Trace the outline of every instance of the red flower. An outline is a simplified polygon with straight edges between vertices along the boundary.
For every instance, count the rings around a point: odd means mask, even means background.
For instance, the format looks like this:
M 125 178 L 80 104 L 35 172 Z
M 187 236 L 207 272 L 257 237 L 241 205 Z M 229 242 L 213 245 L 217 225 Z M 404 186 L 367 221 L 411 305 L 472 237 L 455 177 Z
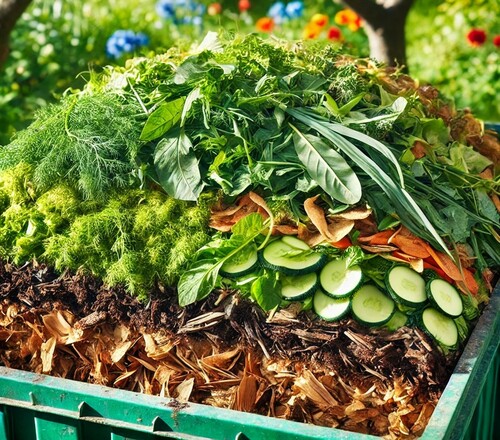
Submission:
M 484 30 L 475 28 L 473 29 L 472 29 L 467 33 L 466 37 L 470 45 L 474 47 L 478 47 L 483 45 L 486 41 L 486 33 Z
M 239 0 L 238 7 L 240 12 L 244 12 L 250 9 L 251 5 L 249 0 Z
M 500 47 L 500 35 L 495 35 L 493 39 L 493 43 L 496 47 Z
M 269 17 L 263 17 L 258 19 L 256 23 L 256 28 L 259 30 L 257 31 L 269 33 L 274 29 L 274 24 L 275 24 L 273 19 Z
M 341 41 L 343 38 L 341 30 L 337 27 L 334 26 L 330 27 L 327 34 L 327 38 L 330 40 L 335 41 Z

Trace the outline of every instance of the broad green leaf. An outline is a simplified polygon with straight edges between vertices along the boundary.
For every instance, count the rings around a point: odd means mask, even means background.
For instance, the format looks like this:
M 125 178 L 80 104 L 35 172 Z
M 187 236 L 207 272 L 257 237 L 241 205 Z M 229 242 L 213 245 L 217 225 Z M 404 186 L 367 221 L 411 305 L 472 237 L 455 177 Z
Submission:
M 464 242 L 470 235 L 471 230 L 471 226 L 469 223 L 469 218 L 465 210 L 457 208 L 453 206 L 448 206 L 441 210 L 441 212 L 446 219 L 449 227 L 452 239 L 456 242 Z
M 175 100 L 161 104 L 148 118 L 140 136 L 140 140 L 145 141 L 150 141 L 159 138 L 179 122 L 186 98 L 182 97 Z
M 210 70 L 210 66 L 205 64 L 201 64 L 197 57 L 198 56 L 191 56 L 182 63 L 177 68 L 173 79 L 174 83 L 179 85 L 193 82 L 201 79 L 206 76 L 208 71 Z
M 485 191 L 476 190 L 474 193 L 476 197 L 478 208 L 478 213 L 488 219 L 489 219 L 498 224 L 499 220 L 499 215 L 497 210 L 493 202 Z
M 197 159 L 194 153 L 191 142 L 184 132 L 181 130 L 177 136 L 162 139 L 156 147 L 154 157 L 155 168 L 161 185 L 169 196 L 177 199 L 189 201 L 196 201 L 202 189 L 201 177 Z
M 241 235 L 245 237 L 255 236 L 264 228 L 263 219 L 261 215 L 257 213 L 251 213 L 244 217 L 237 222 L 232 228 L 232 233 L 237 235 Z
M 460 144 L 456 144 L 449 149 L 449 160 L 445 158 L 441 158 L 441 160 L 445 161 L 451 165 L 467 173 L 479 174 L 486 168 L 492 164 L 491 160 L 490 160 L 475 150 L 471 147 Z
M 193 303 L 208 296 L 215 287 L 219 270 L 223 263 L 223 261 L 206 260 L 199 260 L 192 267 L 181 275 L 178 285 L 178 297 L 179 305 L 183 307 Z
M 436 146 L 440 144 L 447 144 L 449 140 L 449 130 L 442 119 L 429 119 L 424 122 L 422 126 L 422 136 L 425 140 L 425 141 L 431 145 Z
M 318 184 L 321 188 L 333 198 L 343 203 L 350 204 L 355 204 L 361 199 L 362 191 L 360 182 L 356 175 L 341 155 L 331 148 L 319 138 L 315 136 L 301 133 L 298 129 L 293 126 L 291 127 L 295 130 L 294 143 L 297 154 L 309 174 Z
M 281 295 L 281 284 L 277 278 L 275 272 L 264 271 L 264 273 L 252 283 L 251 290 L 252 297 L 253 297 L 263 310 L 267 311 L 271 310 L 280 304 L 282 298 Z

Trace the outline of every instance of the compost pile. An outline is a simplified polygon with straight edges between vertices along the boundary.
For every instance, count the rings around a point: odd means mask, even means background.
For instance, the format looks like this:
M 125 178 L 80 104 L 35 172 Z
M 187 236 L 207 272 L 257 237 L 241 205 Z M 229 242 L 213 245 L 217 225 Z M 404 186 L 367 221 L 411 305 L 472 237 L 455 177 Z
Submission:
M 417 436 L 423 431 L 475 322 L 488 300 L 500 261 L 499 233 L 498 139 L 467 111 L 458 111 L 431 86 L 422 87 L 403 73 L 335 52 L 331 48 L 264 41 L 253 35 L 223 43 L 215 34 L 208 34 L 203 42 L 186 53 L 176 49 L 155 57 L 130 59 L 125 66 L 92 73 L 84 90 L 68 92 L 59 103 L 41 110 L 35 122 L 0 150 L 0 361 L 7 366 L 227 408 L 395 438 Z

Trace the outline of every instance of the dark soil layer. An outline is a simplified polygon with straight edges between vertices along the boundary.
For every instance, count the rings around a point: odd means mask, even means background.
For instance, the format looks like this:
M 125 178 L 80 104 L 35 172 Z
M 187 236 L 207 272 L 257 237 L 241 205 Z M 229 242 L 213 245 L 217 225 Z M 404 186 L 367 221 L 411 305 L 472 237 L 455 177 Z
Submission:
M 142 304 L 119 288 L 107 288 L 96 277 L 66 272 L 59 276 L 43 265 L 29 264 L 19 267 L 0 263 L 0 298 L 4 314 L 9 305 L 16 305 L 17 315 L 38 314 L 42 317 L 57 310 L 68 311 L 74 318 L 74 328 L 87 332 L 97 332 L 105 326 L 125 326 L 133 335 L 158 334 L 167 335 L 176 345 L 190 348 L 195 354 L 201 345 L 210 343 L 213 362 L 214 346 L 220 354 L 240 346 L 242 355 L 228 367 L 228 358 L 222 361 L 235 377 L 219 390 L 229 391 L 228 384 L 238 385 L 227 405 L 217 401 L 217 387 L 194 387 L 189 400 L 282 417 L 381 435 L 418 434 L 422 427 L 422 418 L 428 418 L 448 380 L 459 353 L 445 357 L 424 333 L 413 327 L 404 327 L 395 332 L 366 328 L 348 318 L 336 323 L 322 321 L 312 314 L 295 312 L 292 306 L 268 319 L 259 308 L 229 292 L 215 292 L 206 300 L 183 309 L 176 305 L 175 292 L 155 290 L 147 304 Z M 270 384 L 263 384 L 270 379 L 262 371 L 267 363 L 284 363 L 291 376 L 299 376 L 306 370 L 313 372 L 319 380 L 302 375 L 302 383 L 288 379 L 288 391 L 281 393 L 282 403 Z M 351 423 L 346 415 L 354 402 L 362 401 L 362 397 L 348 398 L 344 394 L 366 392 L 371 387 L 377 387 L 382 401 L 377 412 Z M 9 325 L 4 325 L 4 337 L 0 337 L 0 362 L 18 369 L 34 369 L 33 355 L 15 356 L 12 338 L 7 337 Z M 320 396 L 316 399 L 302 396 L 303 404 L 289 404 L 290 396 L 306 392 L 309 386 L 326 387 L 339 403 L 339 408 L 323 408 Z M 397 409 L 402 414 L 397 420 L 379 421 L 382 415 L 386 417 L 395 411 L 396 401 L 389 396 L 403 383 L 406 388 L 406 404 L 417 412 L 412 417 L 409 410 L 405 420 L 400 404 Z M 101 383 L 91 374 L 83 374 L 76 363 L 67 362 L 64 376 Z M 248 377 L 255 378 L 257 386 L 256 396 L 252 404 L 243 403 L 241 396 L 248 386 Z M 342 393 L 334 391 L 331 376 L 344 386 Z M 118 363 L 126 373 L 131 368 L 122 358 Z M 124 380 L 115 377 L 114 385 L 124 387 Z M 365 410 L 375 405 L 363 400 Z M 145 350 L 154 361 L 164 358 L 151 356 L 146 345 Z M 314 417 L 314 411 L 327 415 Z M 403 420 L 403 428 L 395 426 Z M 135 351 L 141 350 L 134 342 Z M 126 388 L 137 389 L 137 384 Z M 361 414 L 353 410 L 354 417 Z

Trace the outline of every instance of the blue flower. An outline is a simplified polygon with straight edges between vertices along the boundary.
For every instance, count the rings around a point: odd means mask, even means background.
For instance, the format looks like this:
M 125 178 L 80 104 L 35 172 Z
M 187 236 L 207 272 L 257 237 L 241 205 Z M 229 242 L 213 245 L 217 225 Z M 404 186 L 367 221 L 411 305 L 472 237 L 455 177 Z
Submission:
M 171 19 L 175 17 L 175 0 L 159 0 L 156 4 L 156 11 L 161 18 L 167 19 Z
M 278 24 L 279 24 L 286 20 L 288 17 L 287 18 L 286 8 L 284 3 L 280 1 L 279 1 L 277 2 L 276 2 L 272 5 L 271 6 L 268 11 L 268 16 L 272 18 L 273 18 L 274 22 Z
M 301 18 L 303 16 L 304 10 L 304 5 L 303 1 L 292 1 L 286 5 L 285 12 L 286 10 L 286 15 L 291 19 Z
M 136 33 L 130 30 L 117 30 L 109 37 L 106 43 L 106 51 L 107 55 L 115 59 L 120 58 L 123 54 L 131 52 L 142 46 L 147 45 L 150 39 L 143 33 Z

